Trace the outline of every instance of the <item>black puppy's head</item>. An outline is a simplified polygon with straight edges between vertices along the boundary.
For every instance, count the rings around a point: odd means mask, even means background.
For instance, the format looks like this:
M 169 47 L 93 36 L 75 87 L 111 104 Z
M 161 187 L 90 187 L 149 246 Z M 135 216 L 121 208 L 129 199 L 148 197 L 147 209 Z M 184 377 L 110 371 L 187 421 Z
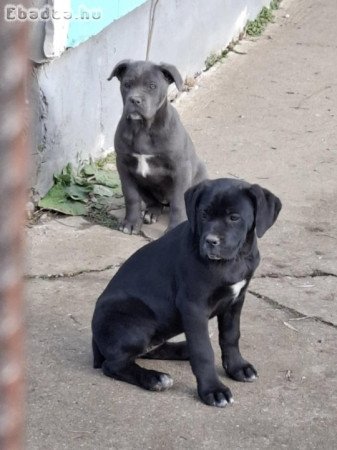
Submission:
M 212 260 L 231 260 L 235 258 L 248 240 L 254 230 L 259 238 L 274 224 L 281 209 L 281 202 L 274 194 L 256 184 L 252 185 L 243 181 L 225 178 L 216 180 L 206 180 L 191 188 L 185 194 L 185 199 L 187 215 L 192 231 L 198 237 L 200 253 L 202 257 Z
M 165 102 L 169 85 L 174 82 L 180 91 L 183 85 L 183 81 L 181 76 L 175 66 L 163 63 L 158 65 L 145 61 L 141 61 L 123 60 L 116 65 L 108 79 L 109 80 L 116 76 L 120 82 L 121 93 L 124 105 L 124 113 L 127 118 L 133 120 L 151 120 Z

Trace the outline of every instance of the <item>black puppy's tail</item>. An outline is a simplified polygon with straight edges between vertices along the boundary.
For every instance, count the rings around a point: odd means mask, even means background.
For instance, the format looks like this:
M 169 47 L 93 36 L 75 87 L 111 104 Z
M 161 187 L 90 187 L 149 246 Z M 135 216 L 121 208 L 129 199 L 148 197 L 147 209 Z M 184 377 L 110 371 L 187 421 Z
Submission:
M 93 368 L 97 369 L 102 367 L 102 365 L 105 360 L 104 356 L 103 356 L 98 347 L 93 336 L 92 341 L 93 359 Z

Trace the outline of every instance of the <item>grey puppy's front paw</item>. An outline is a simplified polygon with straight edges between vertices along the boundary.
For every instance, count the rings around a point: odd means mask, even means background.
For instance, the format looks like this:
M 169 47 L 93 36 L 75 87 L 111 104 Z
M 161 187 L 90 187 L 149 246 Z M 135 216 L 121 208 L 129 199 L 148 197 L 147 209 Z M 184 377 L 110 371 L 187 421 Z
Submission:
M 119 225 L 119 231 L 121 231 L 126 234 L 132 234 L 137 235 L 140 233 L 141 227 L 141 221 L 131 221 L 124 219 Z
M 147 205 L 146 209 L 143 216 L 143 221 L 145 224 L 149 224 L 156 223 L 161 215 L 163 210 L 163 206 L 152 206 Z

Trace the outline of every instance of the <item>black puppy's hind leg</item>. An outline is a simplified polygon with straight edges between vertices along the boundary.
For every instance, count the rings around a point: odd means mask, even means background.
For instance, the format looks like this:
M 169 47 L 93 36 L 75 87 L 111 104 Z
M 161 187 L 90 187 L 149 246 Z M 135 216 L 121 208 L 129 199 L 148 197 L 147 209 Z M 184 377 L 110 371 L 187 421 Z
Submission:
M 170 375 L 160 372 L 143 368 L 138 365 L 134 362 L 130 362 L 125 365 L 118 365 L 115 361 L 105 360 L 102 367 L 105 375 L 115 379 L 139 386 L 147 390 L 156 391 L 162 391 L 168 389 L 173 385 L 173 381 Z
M 167 342 L 142 355 L 142 358 L 147 359 L 172 360 L 188 360 L 189 357 L 186 340 L 182 342 Z
M 172 386 L 173 380 L 168 374 L 146 369 L 139 366 L 135 363 L 135 359 L 145 351 L 149 344 L 150 336 L 149 330 L 146 326 L 146 321 L 151 329 L 151 319 L 145 315 L 145 310 L 138 328 L 133 324 L 129 324 L 124 316 L 120 317 L 116 313 L 115 320 L 109 322 L 109 339 L 108 344 L 104 339 L 102 342 L 102 349 L 104 345 L 104 352 L 105 360 L 102 365 L 103 373 L 107 376 L 111 377 L 115 379 L 133 384 L 148 390 L 159 391 L 164 390 Z M 139 311 L 142 306 L 135 302 L 130 302 L 129 307 Z M 130 333 L 131 326 L 133 327 Z M 124 323 L 121 324 L 124 319 Z
M 94 339 L 95 338 L 92 338 L 92 342 L 93 358 L 93 368 L 98 369 L 96 368 L 101 368 L 103 363 L 105 359 L 103 355 L 101 353 Z

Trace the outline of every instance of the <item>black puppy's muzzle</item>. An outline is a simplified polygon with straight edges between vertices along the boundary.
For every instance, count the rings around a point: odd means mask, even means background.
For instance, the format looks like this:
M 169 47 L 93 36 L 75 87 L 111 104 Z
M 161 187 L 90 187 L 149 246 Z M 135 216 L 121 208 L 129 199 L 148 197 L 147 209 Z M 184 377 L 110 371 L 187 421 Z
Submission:
M 201 252 L 202 256 L 206 257 L 211 260 L 230 260 L 235 258 L 237 252 L 237 248 L 230 245 L 226 245 L 226 243 L 219 236 L 215 234 L 209 233 L 204 236 L 202 240 L 201 247 Z
M 222 259 L 220 255 L 220 239 L 217 235 L 213 234 L 206 234 L 208 235 L 204 236 L 203 242 L 201 250 L 204 256 L 207 256 L 209 259 L 214 260 L 218 260 Z

